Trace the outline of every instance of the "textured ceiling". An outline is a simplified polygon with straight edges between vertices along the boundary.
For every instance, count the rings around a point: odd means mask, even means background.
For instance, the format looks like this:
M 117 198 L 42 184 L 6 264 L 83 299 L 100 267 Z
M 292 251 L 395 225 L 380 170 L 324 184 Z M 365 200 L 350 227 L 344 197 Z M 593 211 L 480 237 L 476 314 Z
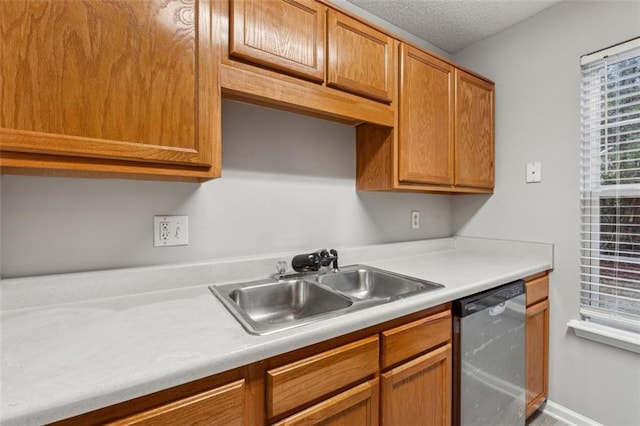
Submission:
M 523 20 L 560 1 L 561 0 L 346 0 L 349 2 L 393 24 L 449 53 L 454 53 L 478 41 L 488 37 Z

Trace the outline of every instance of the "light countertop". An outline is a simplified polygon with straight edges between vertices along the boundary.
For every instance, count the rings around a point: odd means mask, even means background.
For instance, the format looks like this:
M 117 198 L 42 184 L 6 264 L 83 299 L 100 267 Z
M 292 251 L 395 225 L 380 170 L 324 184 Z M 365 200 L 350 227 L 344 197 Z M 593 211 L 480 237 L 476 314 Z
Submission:
M 3 310 L 0 319 L 1 386 L 0 391 L 0 423 L 25 425 L 52 422 L 208 376 L 296 349 L 459 298 L 553 268 L 553 246 L 545 244 L 459 238 L 341 249 L 342 264 L 361 263 L 445 285 L 444 289 L 411 297 L 265 336 L 249 335 L 210 291 L 206 285 L 268 276 L 273 265 L 287 255 L 240 259 L 245 276 L 237 272 L 239 259 L 195 264 L 8 280 L 2 281 Z M 112 284 L 106 294 L 103 285 Z M 156 286 L 149 290 L 148 282 Z

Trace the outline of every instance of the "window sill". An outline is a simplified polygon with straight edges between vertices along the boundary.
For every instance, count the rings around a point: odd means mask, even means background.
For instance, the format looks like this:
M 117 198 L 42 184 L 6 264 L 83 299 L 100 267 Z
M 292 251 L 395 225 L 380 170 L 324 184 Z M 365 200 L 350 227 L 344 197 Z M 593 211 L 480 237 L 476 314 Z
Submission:
M 572 320 L 567 323 L 568 328 L 572 328 L 576 336 L 623 349 L 636 353 L 640 353 L 640 334 L 622 330 L 586 321 Z

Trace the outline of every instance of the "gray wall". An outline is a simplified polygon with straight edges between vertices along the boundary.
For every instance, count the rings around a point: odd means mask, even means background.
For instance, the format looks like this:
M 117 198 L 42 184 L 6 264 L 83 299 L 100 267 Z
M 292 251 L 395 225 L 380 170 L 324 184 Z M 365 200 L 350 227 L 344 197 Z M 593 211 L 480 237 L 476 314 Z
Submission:
M 11 277 L 124 267 L 258 254 L 294 250 L 304 251 L 325 248 L 451 236 L 451 196 L 375 193 L 356 193 L 355 188 L 355 129 L 345 125 L 229 101 L 223 101 L 223 177 L 200 185 L 194 184 L 136 181 L 3 176 L 0 215 L 2 274 L 5 278 Z M 190 244 L 185 247 L 153 248 L 152 243 L 153 214 L 189 214 Z M 421 229 L 410 229 L 410 212 L 413 208 L 421 212 Z
M 496 186 L 494 196 L 456 197 L 453 202 L 454 232 L 467 236 L 479 236 L 555 243 L 555 269 L 551 277 L 550 376 L 550 400 L 607 425 L 640 425 L 640 364 L 637 354 L 576 338 L 566 325 L 569 320 L 578 317 L 579 263 L 579 76 L 579 56 L 640 35 L 640 2 L 587 2 L 565 1 L 499 34 L 474 45 L 456 55 L 456 60 L 494 80 L 496 84 Z M 542 161 L 542 184 L 525 184 L 525 164 L 532 161 Z

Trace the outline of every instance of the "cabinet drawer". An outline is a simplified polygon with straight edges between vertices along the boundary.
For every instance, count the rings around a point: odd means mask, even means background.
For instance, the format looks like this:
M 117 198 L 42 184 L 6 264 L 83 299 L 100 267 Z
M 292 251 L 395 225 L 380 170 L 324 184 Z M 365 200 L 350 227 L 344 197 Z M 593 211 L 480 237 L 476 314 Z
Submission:
M 548 294 L 549 280 L 548 275 L 546 275 L 536 279 L 526 282 L 526 303 L 528 307 L 544 299 L 548 298 Z
M 324 352 L 278 368 L 267 371 L 267 410 L 269 418 L 279 415 L 333 392 L 341 389 L 376 373 L 378 366 L 378 354 L 379 346 L 377 336 L 373 336 Z
M 228 426 L 243 425 L 244 397 L 244 380 L 237 381 L 181 400 L 110 423 L 111 426 L 129 425 L 148 426 L 163 424 L 215 425 Z
M 382 332 L 381 335 L 381 364 L 383 369 L 426 351 L 443 343 L 450 341 L 452 329 L 451 311 L 446 311 Z

